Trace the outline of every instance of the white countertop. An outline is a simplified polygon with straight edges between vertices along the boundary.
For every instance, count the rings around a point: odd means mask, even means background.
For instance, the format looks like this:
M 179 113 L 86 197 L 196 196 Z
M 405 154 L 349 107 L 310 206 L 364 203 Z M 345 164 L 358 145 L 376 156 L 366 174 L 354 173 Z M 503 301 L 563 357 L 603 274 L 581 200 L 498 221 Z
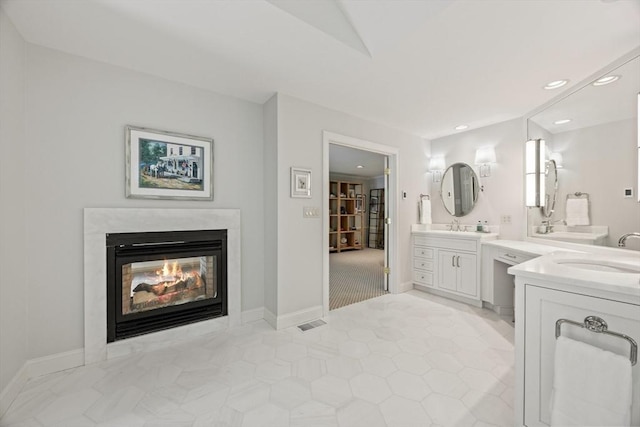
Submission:
M 602 271 L 580 268 L 575 266 L 563 264 L 572 261 L 588 263 L 592 262 L 622 266 L 627 266 L 631 269 L 638 269 L 640 265 L 640 253 L 636 253 L 609 255 L 575 251 L 557 250 L 552 253 L 547 254 L 526 262 L 510 267 L 508 273 L 513 274 L 518 278 L 528 278 L 548 282 L 552 288 L 552 283 L 570 286 L 574 288 L 582 288 L 586 293 L 601 296 L 605 293 L 610 293 L 614 295 L 632 297 L 625 302 L 631 302 L 635 304 L 640 304 L 640 273 L 629 273 Z
M 447 225 L 443 224 L 414 224 L 411 228 L 411 233 L 415 235 L 420 235 L 438 237 L 447 237 L 464 239 L 483 240 L 490 240 L 498 238 L 498 232 L 496 232 L 490 228 L 491 232 L 463 231 L 450 231 L 446 229 Z
M 545 255 L 562 249 L 555 246 L 552 246 L 525 241 L 505 240 L 493 240 L 485 242 L 481 244 L 486 245 L 493 246 L 511 250 L 536 256 Z

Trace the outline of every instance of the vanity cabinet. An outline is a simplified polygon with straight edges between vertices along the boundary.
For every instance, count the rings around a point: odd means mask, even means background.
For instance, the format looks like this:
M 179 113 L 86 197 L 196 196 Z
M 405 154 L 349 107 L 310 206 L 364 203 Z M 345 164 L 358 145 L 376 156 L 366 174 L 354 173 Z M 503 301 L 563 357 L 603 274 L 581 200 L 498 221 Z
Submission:
M 439 250 L 438 261 L 438 283 L 441 288 L 473 297 L 477 297 L 479 293 L 479 288 L 477 285 L 477 258 L 475 254 L 460 252 L 456 252 L 444 250 Z
M 637 339 L 640 335 L 640 306 L 625 302 L 615 301 L 564 291 L 526 284 L 523 288 L 524 292 L 524 333 L 523 346 L 518 354 L 522 365 L 520 372 L 524 406 L 522 416 L 522 424 L 529 427 L 550 425 L 550 405 L 554 374 L 555 332 L 556 320 L 566 319 L 582 323 L 587 316 L 598 316 L 607 322 L 609 330 L 621 333 Z M 573 325 L 563 325 L 561 330 L 563 336 L 579 340 L 629 358 L 630 348 L 629 343 L 622 339 L 592 332 Z M 633 396 L 640 396 L 640 364 L 633 366 Z M 632 411 L 632 425 L 640 425 L 640 401 L 636 399 Z
M 480 241 L 484 239 L 494 239 L 498 236 L 492 233 L 488 234 L 464 232 L 430 231 L 428 232 L 412 232 L 413 256 L 413 283 L 416 288 L 442 296 L 451 298 L 477 306 L 481 306 L 480 289 Z

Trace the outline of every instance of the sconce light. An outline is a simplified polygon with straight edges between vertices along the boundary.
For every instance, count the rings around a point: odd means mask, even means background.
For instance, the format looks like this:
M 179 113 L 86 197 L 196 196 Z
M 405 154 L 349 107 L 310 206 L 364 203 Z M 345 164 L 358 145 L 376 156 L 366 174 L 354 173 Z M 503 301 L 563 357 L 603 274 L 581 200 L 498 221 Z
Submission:
M 430 159 L 428 171 L 433 173 L 433 182 L 440 182 L 442 178 L 442 173 L 446 166 L 444 157 L 434 157 Z
M 496 163 L 496 156 L 494 147 L 488 146 L 476 150 L 475 160 L 475 164 L 480 166 L 480 177 L 489 177 L 491 174 L 490 164 Z
M 563 168 L 563 157 L 561 153 L 557 152 L 551 152 L 549 156 L 549 160 L 554 160 L 556 164 L 556 168 L 558 169 Z
M 526 156 L 525 167 L 526 197 L 526 206 L 531 207 L 540 207 L 545 205 L 545 198 L 540 196 L 545 195 L 545 141 L 541 139 L 536 139 L 527 141 L 525 150 Z

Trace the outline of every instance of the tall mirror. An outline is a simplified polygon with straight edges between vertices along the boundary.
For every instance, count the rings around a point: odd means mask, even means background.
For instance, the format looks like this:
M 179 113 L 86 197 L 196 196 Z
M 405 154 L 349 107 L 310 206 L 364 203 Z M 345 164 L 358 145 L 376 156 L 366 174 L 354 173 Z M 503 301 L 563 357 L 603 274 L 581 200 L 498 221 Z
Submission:
M 469 165 L 465 163 L 454 163 L 446 169 L 442 179 L 441 190 L 441 196 L 444 206 L 448 213 L 456 217 L 461 217 L 467 215 L 472 211 L 477 200 L 480 189 L 477 175 Z
M 626 233 L 640 231 L 640 204 L 637 196 L 638 188 L 638 94 L 640 90 L 640 57 L 636 56 L 620 66 L 595 79 L 585 86 L 531 117 L 527 121 L 528 139 L 543 138 L 546 142 L 548 159 L 557 159 L 557 186 L 555 206 L 550 210 L 532 208 L 528 209 L 528 237 L 561 240 L 575 243 L 598 244 L 616 247 L 619 237 Z M 542 223 L 546 218 L 552 226 L 548 233 L 543 233 Z M 637 239 L 627 241 L 629 249 L 640 249 Z

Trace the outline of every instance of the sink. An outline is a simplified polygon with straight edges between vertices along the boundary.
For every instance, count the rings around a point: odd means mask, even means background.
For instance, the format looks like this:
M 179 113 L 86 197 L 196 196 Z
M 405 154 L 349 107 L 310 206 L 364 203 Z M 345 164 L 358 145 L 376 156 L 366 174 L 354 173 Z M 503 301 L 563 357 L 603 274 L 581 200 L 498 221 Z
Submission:
M 585 270 L 605 272 L 626 273 L 640 273 L 640 266 L 635 266 L 630 264 L 617 262 L 608 260 L 594 259 L 583 260 L 575 259 L 564 259 L 562 260 L 555 260 L 556 263 Z
M 618 273 L 633 274 L 640 274 L 640 256 L 611 256 L 583 253 L 575 253 L 565 252 L 563 253 L 554 253 L 552 257 L 553 262 L 559 265 L 585 270 L 586 273 L 591 272 Z

